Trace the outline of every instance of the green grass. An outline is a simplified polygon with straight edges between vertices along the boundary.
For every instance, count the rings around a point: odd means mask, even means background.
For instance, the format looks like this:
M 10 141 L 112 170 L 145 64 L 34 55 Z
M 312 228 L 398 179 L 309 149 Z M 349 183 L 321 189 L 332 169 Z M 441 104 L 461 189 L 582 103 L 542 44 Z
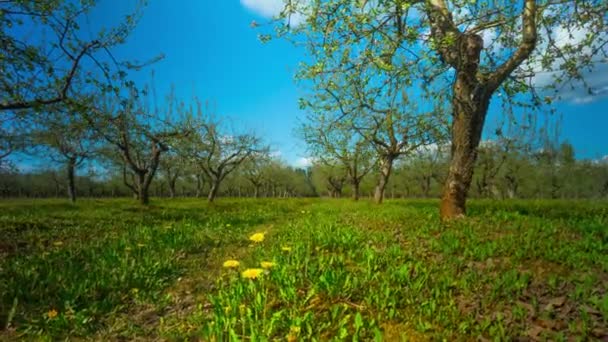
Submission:
M 229 340 L 374 340 L 378 341 L 423 340 L 506 340 L 524 337 L 542 340 L 599 340 L 608 337 L 608 202 L 513 201 L 507 202 L 472 201 L 467 219 L 445 225 L 438 222 L 436 201 L 389 201 L 381 207 L 365 201 L 304 199 L 296 200 L 222 200 L 213 206 L 196 199 L 154 201 L 151 208 L 140 208 L 130 200 L 85 200 L 74 206 L 55 200 L 0 202 L 0 339 L 36 338 L 54 340 L 70 337 L 98 340 L 141 339 L 224 341 Z M 254 280 L 241 277 L 246 268 L 258 268 L 263 260 L 276 264 Z M 266 232 L 264 242 L 254 243 L 247 238 L 255 232 Z M 223 268 L 222 263 L 230 258 L 240 261 L 238 269 Z

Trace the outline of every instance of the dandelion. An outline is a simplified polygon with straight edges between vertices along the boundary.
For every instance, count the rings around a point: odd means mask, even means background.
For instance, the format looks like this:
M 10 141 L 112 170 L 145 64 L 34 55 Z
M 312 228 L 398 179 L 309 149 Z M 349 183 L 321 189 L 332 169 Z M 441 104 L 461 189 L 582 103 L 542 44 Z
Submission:
M 259 268 L 251 268 L 253 269 L 248 269 L 242 272 L 242 277 L 244 278 L 251 279 L 255 279 L 261 276 L 264 270 Z
M 129 247 L 125 247 L 125 251 L 127 251 L 127 252 L 132 250 L 133 249 Z
M 284 251 L 288 252 L 292 250 L 292 248 L 288 246 L 283 246 L 282 245 L 281 250 Z
M 262 268 L 267 269 L 274 267 L 276 264 L 273 262 L 263 261 L 260 263 Z
M 55 246 L 62 246 L 63 244 L 63 242 L 61 241 L 56 241 L 52 244 Z
M 132 288 L 131 290 L 134 294 L 138 294 L 139 290 L 138 288 Z
M 239 312 L 242 314 L 244 314 L 246 309 L 246 306 L 244 304 L 240 304 L 239 307 Z
M 223 263 L 223 267 L 228 268 L 235 268 L 239 266 L 240 265 L 239 261 L 235 260 L 228 260 Z
M 136 245 L 141 248 L 146 246 L 144 245 L 146 244 L 139 243 Z
M 226 227 L 231 227 L 231 225 L 232 224 L 228 223 L 227 222 Z
M 289 334 L 287 336 L 287 341 L 290 342 L 294 342 L 298 340 L 297 336 L 299 335 L 300 331 L 300 327 L 296 326 L 292 326 L 291 325 Z
M 50 319 L 54 319 L 56 316 L 57 318 L 58 312 L 54 309 L 52 309 L 47 312 L 47 317 Z
M 257 243 L 264 241 L 265 235 L 265 233 L 255 233 L 249 237 L 249 241 L 250 240 Z

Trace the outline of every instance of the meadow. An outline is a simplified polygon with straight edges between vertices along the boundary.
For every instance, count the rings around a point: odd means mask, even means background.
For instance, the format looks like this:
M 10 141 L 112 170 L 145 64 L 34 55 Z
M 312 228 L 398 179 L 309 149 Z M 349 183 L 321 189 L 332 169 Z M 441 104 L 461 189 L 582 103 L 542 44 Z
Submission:
M 470 201 L 468 218 L 448 223 L 439 222 L 436 200 L 391 200 L 380 206 L 367 201 L 316 199 L 223 199 L 212 205 L 197 199 L 153 200 L 151 207 L 140 207 L 129 199 L 83 200 L 73 205 L 61 200 L 13 200 L 0 202 L 0 340 L 77 340 L 258 341 L 390 341 L 527 340 L 579 341 L 608 339 L 608 204 L 604 201 Z

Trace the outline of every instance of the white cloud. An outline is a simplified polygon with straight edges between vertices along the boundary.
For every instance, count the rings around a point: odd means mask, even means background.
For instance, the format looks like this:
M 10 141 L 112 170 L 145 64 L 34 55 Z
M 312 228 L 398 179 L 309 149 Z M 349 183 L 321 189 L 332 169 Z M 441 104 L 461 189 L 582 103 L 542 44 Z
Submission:
M 280 14 L 284 7 L 284 0 L 241 0 L 241 4 L 250 10 L 262 16 L 267 18 L 271 18 L 276 16 Z
M 271 151 L 269 154 L 270 157 L 273 158 L 280 158 L 282 156 L 282 152 L 279 150 L 274 150 L 276 151 Z
M 564 101 L 576 104 L 583 104 L 595 101 L 601 98 L 608 96 L 608 60 L 604 59 L 596 59 L 595 64 L 591 70 L 587 69 L 582 71 L 583 82 L 576 80 L 569 81 L 558 86 L 557 92 L 555 95 Z M 584 26 L 569 29 L 566 27 L 557 27 L 552 35 L 556 47 L 561 49 L 567 46 L 572 46 L 579 49 L 582 54 L 589 55 L 592 53 L 590 46 L 581 46 L 581 44 L 586 38 L 591 28 Z M 555 83 L 556 78 L 561 75 L 561 71 L 545 72 L 540 64 L 539 58 L 535 63 L 529 65 L 537 73 L 531 80 L 532 84 L 539 89 L 550 87 Z M 560 64 L 564 62 L 558 58 L 550 68 L 554 70 L 559 70 Z M 546 43 L 537 50 L 542 51 L 548 47 Z M 608 39 L 605 35 L 602 39 Z
M 280 15 L 283 10 L 285 6 L 285 0 L 240 0 L 241 4 L 248 9 L 257 14 L 263 17 L 268 18 L 274 18 Z M 298 13 L 292 13 L 289 18 L 289 24 L 293 27 L 298 26 L 306 20 L 306 16 L 302 13 L 296 12 Z M 298 6 L 297 2 L 295 6 Z
M 314 159 L 313 157 L 300 157 L 294 162 L 294 166 L 299 168 L 303 168 L 312 166 Z

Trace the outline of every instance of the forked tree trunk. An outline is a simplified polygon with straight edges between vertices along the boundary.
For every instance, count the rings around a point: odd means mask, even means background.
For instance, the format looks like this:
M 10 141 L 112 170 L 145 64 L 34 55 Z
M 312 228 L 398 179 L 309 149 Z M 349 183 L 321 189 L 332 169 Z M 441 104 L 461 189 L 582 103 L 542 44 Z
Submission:
M 77 158 L 73 157 L 68 159 L 67 168 L 67 188 L 68 196 L 71 202 L 74 203 L 76 202 L 76 198 L 75 177 L 76 159 Z
M 453 109 L 451 159 L 449 170 L 444 185 L 440 209 L 440 215 L 442 219 L 450 219 L 464 216 L 466 212 L 466 199 L 471 183 L 483 126 L 488 108 L 490 97 L 487 91 L 484 91 L 483 86 L 477 81 L 475 73 L 478 65 L 473 65 L 470 70 L 463 70 L 457 71 L 456 78 L 453 88 L 453 99 L 452 103 Z M 470 47 L 471 51 L 467 51 L 467 56 L 478 63 L 482 42 L 473 38 L 469 44 L 478 44 Z
M 377 185 L 375 189 L 374 199 L 376 203 L 381 204 L 383 201 L 386 187 L 388 183 L 392 170 L 393 162 L 395 157 L 389 156 L 384 156 L 380 163 L 380 170 L 379 177 Z
M 209 202 L 213 202 L 215 199 L 219 190 L 220 185 L 220 181 L 218 180 L 214 180 L 211 186 L 210 190 L 208 194 L 208 198 L 207 198 Z
M 140 204 L 145 205 L 149 204 L 149 195 L 145 180 L 146 178 L 146 174 L 144 173 L 137 173 L 135 177 L 136 183 L 136 197 Z

